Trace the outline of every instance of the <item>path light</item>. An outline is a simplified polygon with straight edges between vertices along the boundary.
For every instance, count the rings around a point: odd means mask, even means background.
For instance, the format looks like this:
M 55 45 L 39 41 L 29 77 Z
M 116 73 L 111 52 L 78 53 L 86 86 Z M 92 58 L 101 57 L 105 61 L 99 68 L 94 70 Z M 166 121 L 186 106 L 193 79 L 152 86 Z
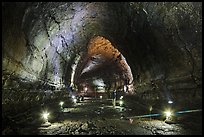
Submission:
M 123 99 L 123 96 L 120 96 L 120 99 Z
M 129 120 L 130 124 L 134 123 L 133 122 L 133 119 L 131 117 Z
M 76 103 L 77 101 L 76 97 L 75 99 L 74 97 L 73 102 Z
M 62 112 L 63 110 L 63 106 L 64 102 L 62 100 L 59 104 L 61 109 Z
M 171 117 L 172 116 L 172 112 L 169 110 L 165 111 L 164 113 L 166 117 L 166 120 L 169 120 Z
M 149 109 L 150 113 L 150 121 L 151 119 L 151 112 L 153 108 L 151 105 Z
M 43 120 L 44 118 L 45 123 L 48 123 L 48 118 L 50 114 L 50 113 L 47 112 L 43 112 L 42 115 Z
M 102 96 L 100 96 L 100 99 L 102 99 Z
M 124 105 L 123 104 L 123 101 L 121 99 L 119 102 L 120 106 Z
M 62 107 L 63 106 L 64 102 L 62 101 L 58 104 Z
M 152 107 L 151 105 L 149 109 L 150 111 L 151 112 L 153 108 Z
M 169 117 L 173 114 L 169 111 L 166 111 L 165 113 L 166 117 Z
M 174 102 L 170 100 L 169 99 L 168 103 L 171 104 Z

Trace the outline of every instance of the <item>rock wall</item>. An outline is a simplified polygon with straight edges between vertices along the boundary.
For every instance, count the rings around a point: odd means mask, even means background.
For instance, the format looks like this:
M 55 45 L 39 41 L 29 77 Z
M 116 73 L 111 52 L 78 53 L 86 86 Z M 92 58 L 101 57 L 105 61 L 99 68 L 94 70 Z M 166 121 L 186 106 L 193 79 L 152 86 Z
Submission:
M 8 3 L 4 3 L 3 8 L 3 28 L 5 28 L 3 31 L 3 72 L 5 77 L 15 76 L 25 80 L 27 82 L 34 82 L 41 81 L 41 85 L 47 84 L 62 88 L 65 84 L 69 84 L 67 80 L 65 83 L 65 73 L 68 77 L 71 73 L 67 74 L 67 68 L 69 71 L 76 55 L 86 50 L 89 39 L 96 35 L 105 35 L 108 37 L 114 36 L 118 27 L 115 13 L 114 9 L 110 9 L 115 5 L 120 7 L 121 4 L 107 3 L 86 3 L 80 2 L 68 3 L 62 2 L 52 3 L 33 3 L 14 3 L 16 4 Z M 117 34 L 123 33 L 122 31 L 118 31 Z M 4 81 L 5 86 L 7 85 Z
M 147 91 L 155 91 L 152 89 L 166 90 L 170 92 L 181 92 L 198 90 L 200 95 L 202 87 L 202 14 L 202 4 L 197 2 L 128 2 L 120 3 L 76 2 L 40 2 L 18 3 L 8 3 L 2 3 L 2 39 L 3 37 L 2 46 L 3 51 L 2 60 L 2 78 L 3 92 L 11 92 L 8 90 L 25 89 L 29 91 L 35 89 L 51 90 L 64 88 L 71 83 L 72 67 L 76 62 L 77 56 L 82 56 L 87 50 L 89 40 L 94 36 L 105 36 L 124 56 L 130 66 L 134 79 L 134 85 L 135 93 L 143 93 Z
M 178 89 L 179 90 L 183 88 L 183 90 L 188 89 L 199 88 L 201 91 L 202 83 L 202 38 L 201 40 L 202 32 L 202 8 L 201 3 L 195 2 L 161 2 L 157 3 L 153 2 L 139 2 L 137 3 L 130 3 L 129 9 L 129 13 L 130 17 L 128 35 L 126 35 L 125 48 L 121 47 L 123 55 L 126 57 L 131 68 L 134 76 L 136 92 L 143 92 L 146 90 L 151 90 L 152 86 L 151 87 L 152 83 L 163 82 L 169 87 L 169 91 Z

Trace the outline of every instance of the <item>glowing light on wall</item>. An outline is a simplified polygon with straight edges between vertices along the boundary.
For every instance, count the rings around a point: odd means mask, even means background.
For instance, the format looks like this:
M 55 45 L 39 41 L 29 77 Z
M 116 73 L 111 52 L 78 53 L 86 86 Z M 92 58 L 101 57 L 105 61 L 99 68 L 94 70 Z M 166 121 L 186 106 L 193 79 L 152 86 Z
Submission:
M 91 56 L 92 59 L 87 63 L 84 69 L 83 69 L 81 74 L 88 72 L 91 70 L 93 70 L 100 66 L 100 65 L 104 65 L 103 64 L 106 60 L 104 56 L 102 54 L 99 54 Z
M 128 86 L 124 85 L 124 92 L 127 92 L 127 87 Z
M 82 74 L 91 70 L 93 70 L 93 69 L 96 65 L 98 63 L 93 62 L 95 61 L 90 61 L 83 70 L 81 74 Z
M 93 79 L 93 84 L 98 86 L 103 87 L 105 86 L 103 79 L 95 79 L 94 81 Z
M 74 86 L 73 85 L 74 78 L 75 72 L 76 69 L 78 64 L 81 57 L 80 55 L 77 55 L 73 64 L 71 67 L 72 67 L 71 78 L 71 82 L 70 87 Z

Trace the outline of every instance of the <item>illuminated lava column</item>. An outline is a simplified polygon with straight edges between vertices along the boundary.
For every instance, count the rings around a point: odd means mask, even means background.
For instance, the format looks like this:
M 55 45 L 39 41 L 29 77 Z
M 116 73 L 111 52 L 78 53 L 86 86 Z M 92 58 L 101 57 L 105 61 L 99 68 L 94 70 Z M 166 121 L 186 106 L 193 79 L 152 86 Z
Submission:
M 130 68 L 124 56 L 113 46 L 109 40 L 101 36 L 96 36 L 90 40 L 88 47 L 88 60 L 84 68 L 82 69 L 81 74 L 88 73 L 101 67 L 105 64 L 111 64 L 111 66 L 116 66 L 118 72 L 124 82 L 124 86 L 127 87 L 127 91 L 133 91 L 133 76 Z

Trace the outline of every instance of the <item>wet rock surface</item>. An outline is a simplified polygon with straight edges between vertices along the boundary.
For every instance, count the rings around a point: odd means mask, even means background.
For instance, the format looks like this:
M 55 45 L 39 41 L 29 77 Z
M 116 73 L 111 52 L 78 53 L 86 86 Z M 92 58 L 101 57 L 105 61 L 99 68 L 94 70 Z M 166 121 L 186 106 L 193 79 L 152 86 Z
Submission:
M 26 122 L 19 121 L 16 125 L 15 129 L 7 128 L 3 130 L 2 134 L 12 134 L 35 135 L 186 135 L 201 134 L 200 127 L 197 128 L 197 131 L 189 128 L 185 125 L 195 124 L 196 126 L 200 126 L 199 123 L 195 123 L 193 121 L 187 124 L 183 122 L 178 122 L 174 124 L 168 124 L 159 118 L 158 119 L 152 118 L 151 120 L 148 118 L 134 118 L 135 115 L 139 115 L 136 108 L 132 108 L 132 112 L 122 111 L 122 112 L 112 106 L 111 101 L 106 99 L 103 100 L 104 105 L 104 113 L 99 113 L 99 114 L 94 111 L 100 109 L 101 100 L 93 99 L 85 99 L 85 101 L 77 103 L 78 104 L 69 105 L 69 107 L 65 107 L 63 112 L 56 108 L 60 106 L 52 107 L 55 105 L 47 105 L 47 107 L 52 113 L 52 118 L 48 121 L 52 124 L 46 127 L 42 126 L 42 119 L 39 118 L 39 114 L 30 116 L 35 119 L 27 119 L 28 115 L 23 116 Z M 122 113 L 126 118 L 120 119 Z M 129 121 L 132 116 L 132 122 Z M 70 113 L 67 113 L 69 109 Z M 192 118 L 195 119 L 195 117 Z

